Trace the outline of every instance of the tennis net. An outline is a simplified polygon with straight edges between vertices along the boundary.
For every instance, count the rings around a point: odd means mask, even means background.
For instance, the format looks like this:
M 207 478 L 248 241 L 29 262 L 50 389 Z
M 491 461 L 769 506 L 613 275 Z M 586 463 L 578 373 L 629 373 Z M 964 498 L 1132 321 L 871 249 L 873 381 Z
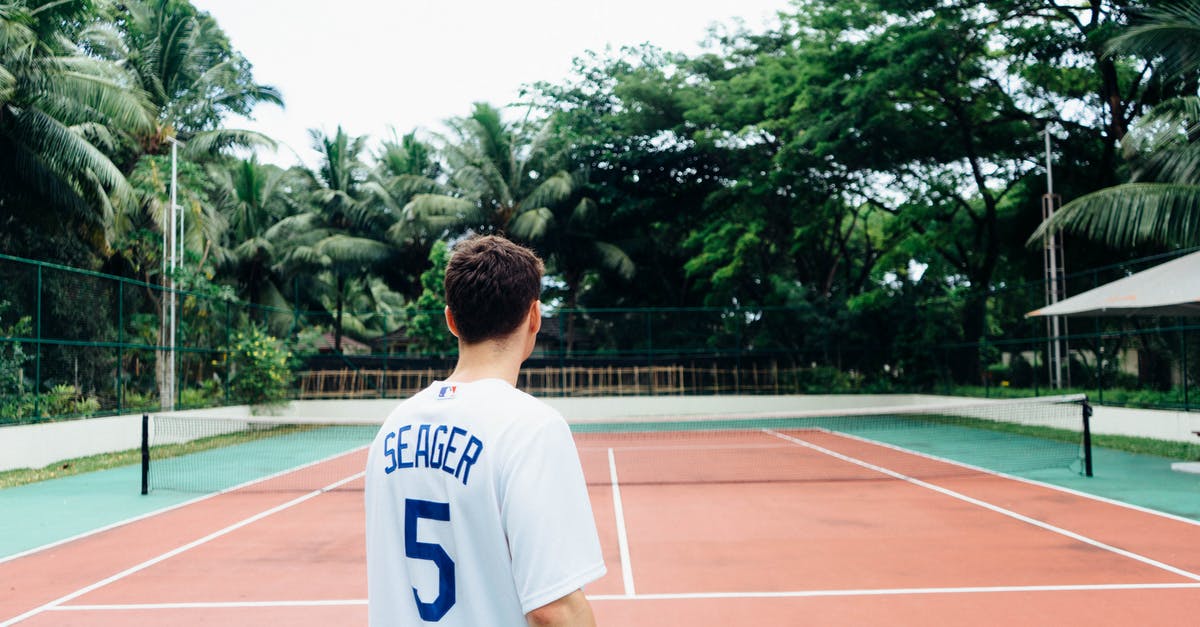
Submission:
M 904 476 L 922 479 L 976 473 L 982 470 L 1027 475 L 1048 472 L 1091 475 L 1089 409 L 1082 395 L 985 401 L 967 400 L 934 404 L 835 410 L 730 413 L 715 415 L 666 415 L 570 420 L 588 483 L 607 485 L 618 472 L 622 485 L 877 480 Z M 366 449 L 381 426 L 377 423 L 263 418 L 178 417 L 165 415 L 144 417 L 142 490 L 212 492 L 236 488 L 248 490 L 360 489 Z M 427 443 L 429 456 L 440 455 L 436 441 Z

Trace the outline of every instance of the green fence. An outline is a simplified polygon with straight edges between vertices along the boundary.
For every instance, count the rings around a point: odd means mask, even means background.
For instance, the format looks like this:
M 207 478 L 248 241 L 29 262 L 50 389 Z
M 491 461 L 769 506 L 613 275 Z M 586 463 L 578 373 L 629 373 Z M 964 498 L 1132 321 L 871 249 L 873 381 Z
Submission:
M 174 291 L 142 281 L 0 255 L 0 422 L 26 422 L 55 417 L 125 413 L 162 407 L 159 392 L 170 374 L 169 361 L 174 360 L 175 405 L 180 407 L 213 405 L 228 401 L 227 373 L 222 363 L 233 330 L 252 321 L 266 321 L 273 312 L 230 300 L 183 291 Z M 175 295 L 178 318 L 174 350 L 164 341 L 163 304 Z
M 994 332 L 979 342 L 927 339 L 927 329 L 954 326 L 935 321 L 958 315 L 961 302 L 950 300 L 891 305 L 884 312 L 815 312 L 813 307 L 626 309 L 573 310 L 548 307 L 533 359 L 530 384 L 544 393 L 587 393 L 587 385 L 651 393 L 928 392 L 989 395 L 1037 395 L 1051 392 L 1046 321 L 1022 315 L 1044 304 L 1044 285 L 1033 282 L 996 289 L 989 296 L 988 309 Z M 401 315 L 393 333 L 372 339 L 346 336 L 340 352 L 332 349 L 334 318 L 328 312 L 270 308 L 232 300 L 223 293 L 175 292 L 147 282 L 0 255 L 0 423 L 137 412 L 164 406 L 159 391 L 173 387 L 176 408 L 212 406 L 240 401 L 231 389 L 228 353 L 234 333 L 255 324 L 284 339 L 295 356 L 296 381 L 292 394 L 303 394 L 308 377 L 322 377 L 318 392 L 323 397 L 390 394 L 424 377 L 445 373 L 453 364 L 452 350 L 427 348 L 409 336 Z M 1097 318 L 1069 320 L 1060 339 L 1069 358 L 1065 374 L 1068 387 L 1103 402 L 1190 409 L 1197 404 L 1195 385 L 1200 364 L 1200 327 L 1195 319 Z M 1165 261 L 1161 256 L 1075 273 L 1066 278 L 1071 295 Z M 174 294 L 178 311 L 175 343 L 164 341 L 163 304 Z M 408 372 L 415 377 L 399 388 L 385 382 L 405 380 Z M 354 390 L 337 381 L 354 381 Z M 439 320 L 442 312 L 424 312 Z

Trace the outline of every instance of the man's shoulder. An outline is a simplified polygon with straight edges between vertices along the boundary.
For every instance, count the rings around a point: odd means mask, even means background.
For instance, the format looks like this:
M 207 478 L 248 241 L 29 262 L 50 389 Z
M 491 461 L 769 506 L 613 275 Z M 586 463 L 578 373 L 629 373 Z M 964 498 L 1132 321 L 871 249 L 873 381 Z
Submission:
M 500 380 L 484 380 L 465 384 L 449 382 L 437 382 L 399 403 L 389 414 L 389 418 L 410 418 L 415 415 L 424 416 L 470 415 L 494 421 L 503 421 L 505 417 L 517 419 L 528 427 L 549 422 L 566 422 L 558 410 L 541 400 Z
M 547 422 L 562 422 L 563 418 L 557 410 L 548 404 L 526 392 L 511 386 L 497 384 L 480 390 L 478 395 L 471 400 L 478 405 L 485 407 L 494 415 L 511 415 L 516 417 L 526 424 L 541 424 Z

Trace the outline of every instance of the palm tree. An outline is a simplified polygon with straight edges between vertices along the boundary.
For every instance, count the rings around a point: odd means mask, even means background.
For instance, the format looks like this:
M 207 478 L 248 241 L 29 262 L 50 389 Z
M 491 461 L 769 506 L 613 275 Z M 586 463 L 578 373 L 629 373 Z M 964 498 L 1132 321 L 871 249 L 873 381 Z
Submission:
M 442 171 L 432 147 L 417 138 L 415 132 L 384 141 L 376 157 L 376 163 L 363 189 L 385 207 L 387 212 L 397 220 L 388 230 L 389 237 L 399 245 L 410 246 L 431 237 L 435 238 L 458 223 L 456 218 L 418 216 L 410 208 L 411 201 L 419 194 L 449 195 L 450 189 L 440 181 Z
M 634 264 L 623 248 L 603 238 L 603 216 L 597 203 L 583 194 L 587 176 L 582 170 L 569 171 L 565 153 L 555 150 L 556 139 L 553 119 L 540 122 L 505 123 L 498 108 L 478 102 L 471 116 L 451 121 L 452 137 L 444 139 L 442 151 L 447 163 L 448 189 L 440 193 L 417 194 L 405 208 L 404 217 L 418 223 L 459 224 L 478 229 L 500 231 L 539 250 L 551 262 L 552 270 L 567 285 L 567 309 L 576 309 L 586 276 L 595 271 L 609 271 L 627 279 L 634 273 Z M 573 343 L 575 313 L 569 313 L 566 330 L 568 350 Z
M 231 147 L 274 147 L 273 141 L 258 133 L 219 127 L 227 114 L 248 115 L 258 103 L 268 103 L 283 106 L 282 96 L 275 87 L 254 83 L 249 62 L 234 49 L 213 17 L 198 11 L 188 0 L 130 0 L 105 4 L 106 19 L 88 28 L 82 36 L 93 55 L 120 63 L 126 68 L 134 84 L 146 94 L 154 109 L 156 122 L 152 131 L 135 136 L 131 162 L 146 154 L 164 154 L 167 140 L 174 138 L 185 141 L 184 156 L 190 159 L 202 158 Z
M 274 227 L 282 218 L 300 213 L 301 208 L 296 201 L 296 194 L 304 189 L 295 172 L 272 165 L 259 163 L 256 157 L 209 165 L 207 171 L 212 187 L 211 198 L 229 225 L 222 235 L 222 249 L 217 256 L 219 267 L 236 281 L 239 296 L 252 303 L 282 310 L 289 308 L 280 275 L 272 270 L 278 259 L 278 232 Z
M 375 289 L 372 284 L 351 281 L 367 274 L 374 268 L 391 258 L 395 251 L 385 240 L 386 230 L 395 220 L 362 189 L 368 172 L 360 158 L 365 148 L 366 137 L 352 137 L 339 127 L 332 137 L 318 131 L 311 131 L 314 146 L 321 154 L 321 162 L 317 170 L 309 173 L 315 185 L 311 209 L 305 212 L 285 218 L 272 228 L 285 242 L 286 251 L 277 266 L 282 272 L 308 278 L 310 295 L 334 316 L 335 350 L 341 351 L 346 303 L 354 300 L 348 288 Z M 397 299 L 372 296 L 374 302 L 389 304 Z M 320 294 L 332 294 L 332 298 L 320 298 Z
M 418 222 L 456 223 L 486 230 L 507 231 L 518 238 L 531 237 L 540 231 L 551 218 L 550 206 L 568 199 L 574 189 L 571 174 L 557 166 L 557 156 L 549 153 L 550 126 L 543 126 L 534 134 L 528 124 L 504 123 L 500 110 L 485 103 L 476 103 L 472 115 L 450 121 L 451 137 L 443 137 L 442 153 L 446 161 L 447 190 L 440 193 L 418 193 L 405 208 L 405 215 Z
M 571 351 L 574 344 L 576 315 L 587 278 L 599 272 L 608 272 L 626 280 L 634 277 L 636 266 L 624 247 L 606 238 L 605 217 L 598 203 L 577 191 L 568 202 L 560 202 L 547 209 L 523 214 L 516 220 L 512 232 L 534 246 L 549 260 L 550 271 L 561 279 L 566 289 L 567 323 L 565 333 L 567 353 Z M 585 175 L 581 172 L 573 176 L 572 190 L 582 190 Z
M 116 207 L 132 202 L 133 193 L 124 175 L 105 153 L 112 150 L 116 132 L 143 132 L 152 126 L 144 97 L 125 82 L 123 74 L 115 64 L 87 56 L 71 42 L 68 25 L 79 23 L 86 17 L 87 3 L 56 0 L 0 0 L 0 179 L 0 205 L 24 218 L 50 226 L 63 216 L 60 211 L 97 229 L 102 228 Z
M 92 55 L 124 67 L 125 82 L 134 90 L 145 95 L 153 116 L 151 126 L 117 136 L 122 171 L 150 184 L 138 186 L 138 215 L 119 219 L 114 235 L 121 240 L 121 223 L 150 223 L 153 230 L 164 231 L 169 220 L 166 195 L 167 187 L 156 174 L 167 169 L 166 157 L 172 140 L 182 141 L 181 164 L 185 167 L 217 159 L 222 151 L 235 147 L 274 147 L 274 141 L 258 133 L 219 127 L 226 114 L 248 114 L 258 102 L 282 105 L 281 95 L 272 87 L 254 83 L 249 63 L 232 46 L 215 20 L 185 0 L 131 0 L 123 2 L 105 1 L 100 8 L 101 18 L 80 33 L 82 43 Z M 201 167 L 182 190 L 191 202 L 181 203 L 185 214 L 184 250 L 205 260 L 215 251 L 225 226 L 221 215 L 213 209 L 199 188 L 210 186 Z M 119 250 L 124 257 L 147 257 L 147 251 Z M 142 258 L 136 263 L 149 276 L 155 265 Z M 152 178 L 136 175 L 147 170 L 155 171 Z
M 1033 234 L 1029 243 L 1040 242 L 1047 232 L 1061 229 L 1118 247 L 1130 247 L 1145 243 L 1153 243 L 1170 247 L 1188 247 L 1200 245 L 1200 101 L 1195 93 L 1197 74 L 1200 69 L 1200 2 L 1186 1 L 1145 11 L 1143 20 L 1112 40 L 1109 45 L 1110 52 L 1126 52 L 1161 59 L 1160 71 L 1179 80 L 1178 84 L 1192 93 L 1171 98 L 1157 105 L 1133 127 L 1125 139 L 1124 149 L 1134 166 L 1132 182 L 1097 191 L 1069 202 Z

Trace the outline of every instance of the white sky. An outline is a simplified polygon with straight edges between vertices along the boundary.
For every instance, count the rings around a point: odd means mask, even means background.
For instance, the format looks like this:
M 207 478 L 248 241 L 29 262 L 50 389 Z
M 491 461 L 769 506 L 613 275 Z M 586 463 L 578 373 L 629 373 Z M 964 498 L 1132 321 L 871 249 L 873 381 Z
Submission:
M 252 62 L 256 81 L 281 89 L 287 109 L 261 104 L 250 121 L 230 119 L 227 126 L 262 131 L 286 145 L 276 155 L 262 154 L 264 160 L 290 166 L 299 158 L 311 165 L 316 161 L 306 129 L 319 128 L 332 133 L 340 123 L 352 135 L 370 135 L 375 141 L 390 136 L 390 127 L 401 135 L 415 129 L 436 130 L 445 119 L 469 114 L 473 102 L 484 101 L 501 106 L 514 102 L 521 85 L 541 80 L 558 81 L 569 75 L 572 59 L 586 51 L 649 42 L 667 50 L 695 54 L 710 25 L 740 18 L 753 30 L 762 30 L 778 11 L 789 8 L 786 0 L 338 0 L 192 0 L 196 7 L 213 15 L 237 48 Z

